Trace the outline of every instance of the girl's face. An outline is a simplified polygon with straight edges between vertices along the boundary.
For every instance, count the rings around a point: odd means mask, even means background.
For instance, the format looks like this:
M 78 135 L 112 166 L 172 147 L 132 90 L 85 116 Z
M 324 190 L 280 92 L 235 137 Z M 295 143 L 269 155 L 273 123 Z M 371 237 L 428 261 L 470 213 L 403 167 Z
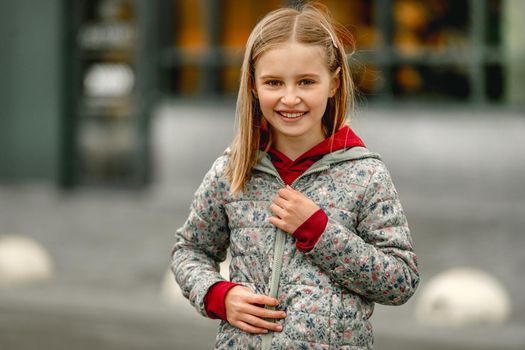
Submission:
M 262 54 L 255 65 L 255 90 L 263 116 L 272 127 L 274 139 L 277 147 L 289 142 L 295 143 L 299 142 L 312 147 L 324 139 L 322 128 L 322 118 L 326 108 L 328 98 L 333 96 L 339 86 L 339 79 L 337 73 L 333 74 L 329 71 L 322 47 L 302 44 L 294 42 L 290 42 L 279 45 Z

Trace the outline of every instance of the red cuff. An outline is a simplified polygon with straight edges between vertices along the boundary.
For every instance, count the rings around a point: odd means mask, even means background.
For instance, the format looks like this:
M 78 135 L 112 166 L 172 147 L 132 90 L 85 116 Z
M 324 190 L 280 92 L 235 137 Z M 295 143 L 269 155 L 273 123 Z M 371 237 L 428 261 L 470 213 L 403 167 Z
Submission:
M 222 281 L 215 284 L 210 288 L 205 296 L 204 301 L 205 310 L 210 318 L 214 319 L 218 319 L 227 320 L 226 315 L 225 302 L 225 298 L 228 291 L 239 284 L 234 283 L 227 281 Z
M 300 251 L 304 252 L 308 252 L 313 249 L 319 239 L 323 233 L 325 229 L 328 222 L 328 218 L 324 210 L 320 209 L 313 214 L 300 226 L 294 231 L 293 235 L 296 239 L 296 246 Z

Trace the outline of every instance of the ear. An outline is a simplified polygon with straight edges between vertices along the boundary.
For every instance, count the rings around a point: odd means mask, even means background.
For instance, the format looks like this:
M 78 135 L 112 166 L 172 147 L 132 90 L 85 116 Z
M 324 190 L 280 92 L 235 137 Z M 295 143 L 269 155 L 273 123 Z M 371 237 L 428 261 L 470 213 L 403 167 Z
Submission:
M 329 97 L 333 97 L 336 93 L 338 89 L 340 86 L 340 75 L 341 67 L 338 67 L 334 73 L 332 75 L 332 79 L 330 85 L 330 92 Z
M 257 90 L 254 88 L 252 90 L 253 97 L 254 96 L 257 100 L 258 98 Z

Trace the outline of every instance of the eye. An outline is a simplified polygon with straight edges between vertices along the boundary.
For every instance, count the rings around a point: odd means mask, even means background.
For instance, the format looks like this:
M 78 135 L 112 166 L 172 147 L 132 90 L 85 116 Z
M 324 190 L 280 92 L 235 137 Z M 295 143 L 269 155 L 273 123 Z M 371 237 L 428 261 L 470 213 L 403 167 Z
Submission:
M 272 87 L 280 86 L 281 85 L 281 81 L 274 79 L 269 79 L 271 80 L 267 80 L 263 83 L 265 84 Z
M 298 83 L 301 85 L 310 85 L 315 84 L 315 81 L 311 79 L 303 79 Z

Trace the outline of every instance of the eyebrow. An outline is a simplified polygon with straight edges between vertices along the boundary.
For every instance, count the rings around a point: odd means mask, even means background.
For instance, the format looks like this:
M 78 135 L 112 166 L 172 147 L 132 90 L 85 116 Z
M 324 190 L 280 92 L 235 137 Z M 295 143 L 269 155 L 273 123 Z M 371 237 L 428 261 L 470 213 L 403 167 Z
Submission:
M 305 78 L 311 78 L 318 79 L 321 77 L 317 74 L 313 73 L 309 73 L 305 74 L 301 74 L 297 77 L 300 79 Z M 276 75 L 272 75 L 268 74 L 269 75 L 264 75 L 259 77 L 259 79 L 265 80 L 270 79 L 281 79 L 281 77 Z

